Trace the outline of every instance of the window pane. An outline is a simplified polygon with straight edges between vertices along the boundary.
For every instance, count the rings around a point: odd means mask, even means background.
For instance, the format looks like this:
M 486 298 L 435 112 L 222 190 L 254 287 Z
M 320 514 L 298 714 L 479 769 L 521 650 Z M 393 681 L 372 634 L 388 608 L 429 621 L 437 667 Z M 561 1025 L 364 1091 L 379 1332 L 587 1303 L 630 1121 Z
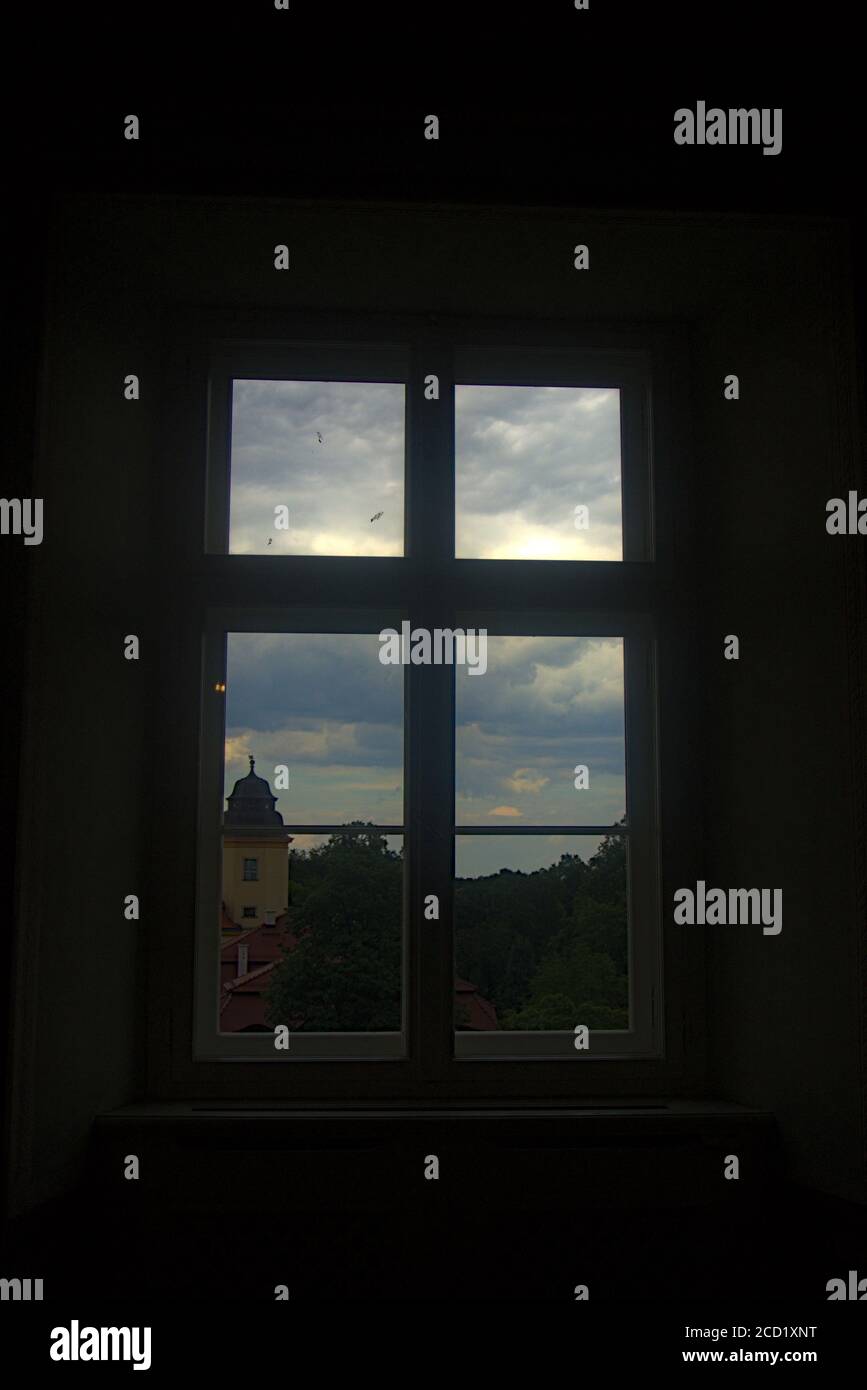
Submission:
M 288 868 L 288 899 L 271 924 L 266 921 L 242 936 L 223 929 L 220 951 L 220 1032 L 269 1032 L 284 1023 L 292 1033 L 397 1032 L 401 1029 L 401 960 L 403 869 L 402 836 L 383 836 L 373 830 L 364 834 L 337 834 L 326 837 L 300 837 L 292 842 Z
M 623 639 L 619 637 L 541 637 L 487 636 L 487 670 L 474 672 L 467 664 L 456 667 L 456 823 L 460 825 L 605 825 L 619 822 L 626 810 Z
M 404 512 L 404 385 L 400 383 L 237 379 L 233 381 L 229 553 L 353 556 L 395 556 L 403 554 Z
M 456 836 L 455 919 L 456 1031 L 572 1031 L 580 1023 L 592 1030 L 621 1031 L 629 1029 L 627 878 L 627 837 L 541 836 L 504 837 Z
M 457 385 L 455 391 L 456 465 L 456 556 L 460 558 L 511 559 L 622 560 L 620 393 L 616 388 Z
M 379 640 L 376 634 L 303 634 L 299 632 L 229 632 L 226 642 L 225 810 L 222 825 L 222 899 L 220 945 L 220 1033 L 269 1032 L 281 1021 L 292 1031 L 387 1031 L 400 1029 L 400 885 L 403 873 L 402 840 L 387 842 L 379 833 L 318 837 L 288 833 L 292 824 L 400 823 L 403 818 L 403 669 L 378 662 Z M 257 902 L 250 903 L 250 878 L 253 868 Z
M 403 818 L 403 667 L 380 662 L 381 645 L 376 634 L 235 633 L 227 636 L 225 795 L 249 772 L 249 756 L 256 759 L 256 773 L 267 779 L 277 800 L 276 808 L 287 824 L 339 824 L 356 821 L 401 825 Z
M 227 637 L 225 792 L 220 958 L 220 1032 L 270 1032 L 281 1022 L 292 1032 L 344 1032 L 397 1031 L 401 1028 L 402 836 L 386 837 L 375 829 L 318 836 L 289 832 L 292 824 L 401 823 L 403 668 L 384 666 L 378 659 L 380 645 L 377 634 L 230 633 Z

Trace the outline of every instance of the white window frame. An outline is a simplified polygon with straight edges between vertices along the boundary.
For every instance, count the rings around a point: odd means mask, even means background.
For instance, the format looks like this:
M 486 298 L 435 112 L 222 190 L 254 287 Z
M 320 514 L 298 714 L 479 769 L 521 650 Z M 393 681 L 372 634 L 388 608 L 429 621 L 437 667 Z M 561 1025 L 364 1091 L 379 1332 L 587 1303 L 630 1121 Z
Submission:
M 453 1062 L 540 1061 L 581 1062 L 587 1060 L 663 1057 L 660 930 L 659 820 L 656 799 L 656 720 L 652 624 L 620 612 L 607 617 L 592 611 L 562 618 L 556 631 L 576 637 L 597 632 L 624 638 L 624 686 L 629 812 L 629 1030 L 593 1030 L 589 1051 L 577 1052 L 572 1033 L 533 1030 L 496 1033 L 453 1033 Z M 201 1059 L 255 1059 L 283 1064 L 310 1059 L 407 1058 L 408 1047 L 406 1005 L 400 1034 L 293 1034 L 288 1051 L 276 1053 L 269 1034 L 221 1034 L 213 1028 L 219 986 L 214 926 L 221 888 L 222 758 L 224 702 L 210 698 L 218 682 L 225 681 L 225 634 L 229 631 L 374 631 L 401 624 L 402 612 L 371 626 L 355 611 L 335 627 L 335 613 L 301 613 L 295 610 L 210 610 L 203 648 L 203 680 L 196 973 L 195 1056 Z M 610 567 L 654 557 L 649 450 L 649 361 L 640 348 L 576 353 L 563 345 L 507 348 L 483 342 L 455 348 L 450 364 L 455 384 L 617 386 L 621 402 L 622 557 Z M 408 467 L 412 426 L 408 400 L 413 349 L 399 343 L 345 345 L 307 340 L 293 343 L 223 341 L 211 344 L 208 394 L 206 550 L 235 565 L 251 557 L 228 556 L 232 378 L 333 380 L 407 382 L 407 466 L 403 495 L 411 488 Z M 465 626 L 541 635 L 538 620 L 515 628 L 515 617 L 466 613 Z M 404 1000 L 414 981 L 406 978 L 408 913 L 404 912 Z M 559 834 L 599 832 L 615 827 L 556 827 Z M 403 827 L 385 827 L 385 833 L 402 834 L 406 858 L 410 841 Z M 327 564 L 333 559 L 352 567 L 347 557 L 297 557 Z M 453 440 L 454 393 L 449 387 L 450 436 Z M 411 537 L 406 534 L 403 560 L 411 556 Z M 586 562 L 565 562 L 577 575 Z M 323 833 L 328 827 L 303 826 L 295 829 Z M 453 835 L 473 833 L 468 827 L 453 827 Z M 553 619 L 545 613 L 545 633 Z
M 370 619 L 359 613 L 333 614 L 279 610 L 231 610 L 210 611 L 202 649 L 203 662 L 196 921 L 194 1036 L 194 1057 L 199 1060 L 269 1061 L 277 1064 L 304 1059 L 360 1060 L 373 1058 L 385 1060 L 407 1056 L 405 1001 L 401 1029 L 393 1033 L 373 1032 L 322 1033 L 299 1031 L 291 1034 L 289 1050 L 275 1050 L 273 1034 L 220 1033 L 218 1003 L 220 988 L 218 939 L 215 927 L 222 898 L 224 789 L 223 784 L 223 752 L 225 745 L 225 701 L 214 687 L 225 683 L 227 635 L 233 632 L 369 632 L 374 645 L 381 626 L 372 626 Z M 402 1001 L 407 997 L 407 914 L 404 909 L 402 927 Z M 323 834 L 335 828 L 310 823 L 286 825 L 288 833 Z M 404 825 L 377 826 L 381 833 L 404 836 Z

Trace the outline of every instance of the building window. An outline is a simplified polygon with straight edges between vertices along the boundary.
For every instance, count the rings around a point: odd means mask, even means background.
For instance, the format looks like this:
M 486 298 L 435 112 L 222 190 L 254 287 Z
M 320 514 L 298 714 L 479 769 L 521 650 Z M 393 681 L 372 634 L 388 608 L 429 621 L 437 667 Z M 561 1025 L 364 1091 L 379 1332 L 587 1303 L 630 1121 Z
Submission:
M 205 542 L 213 597 L 205 606 L 203 691 L 226 690 L 203 703 L 196 1058 L 280 1061 L 304 1094 L 307 1062 L 331 1061 L 335 1090 L 351 1091 L 351 1063 L 368 1062 L 371 1086 L 416 1094 L 432 1081 L 445 1094 L 576 1093 L 597 1063 L 656 1063 L 664 1059 L 657 755 L 660 626 L 666 618 L 654 530 L 651 404 L 666 405 L 664 338 L 621 333 L 592 343 L 565 327 L 395 324 L 389 331 L 350 326 L 344 345 L 309 320 L 301 341 L 213 334 L 197 359 L 208 382 L 208 476 Z M 260 1019 L 218 1024 L 219 965 L 210 943 L 221 890 L 230 907 L 229 859 L 257 838 L 258 879 L 280 886 L 275 908 L 282 954 L 263 966 Z M 283 1021 L 292 1045 L 276 1057 L 269 1032 Z M 634 1087 L 636 1072 L 609 1071 L 613 1088 Z
M 244 918 L 256 918 L 256 909 L 255 905 L 244 905 L 242 914 Z
M 243 877 L 245 881 L 258 881 L 258 860 L 255 858 L 244 858 L 243 865 Z

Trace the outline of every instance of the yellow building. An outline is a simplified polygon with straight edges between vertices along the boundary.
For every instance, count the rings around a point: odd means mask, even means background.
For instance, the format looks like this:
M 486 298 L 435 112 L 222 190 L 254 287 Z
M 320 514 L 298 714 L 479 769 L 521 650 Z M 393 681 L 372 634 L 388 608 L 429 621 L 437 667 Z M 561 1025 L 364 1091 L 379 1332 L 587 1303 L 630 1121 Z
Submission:
M 273 922 L 288 907 L 288 847 L 292 838 L 285 829 L 282 816 L 275 809 L 277 799 L 272 793 L 268 782 L 254 773 L 255 759 L 250 755 L 250 770 L 247 776 L 237 781 L 227 803 L 223 825 L 223 897 L 224 917 L 243 930 Z

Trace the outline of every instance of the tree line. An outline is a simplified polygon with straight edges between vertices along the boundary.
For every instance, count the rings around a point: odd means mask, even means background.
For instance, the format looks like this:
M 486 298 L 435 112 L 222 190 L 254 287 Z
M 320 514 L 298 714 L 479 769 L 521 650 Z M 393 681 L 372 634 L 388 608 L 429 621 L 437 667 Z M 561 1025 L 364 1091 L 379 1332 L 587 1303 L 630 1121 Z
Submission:
M 499 1029 L 571 1029 L 580 1022 L 595 1030 L 628 1028 L 626 837 L 606 836 L 589 861 L 565 853 L 551 866 L 528 872 L 506 869 L 484 876 L 455 880 L 455 975 L 472 983 L 496 1009 Z M 401 920 L 403 889 L 403 852 L 390 850 L 385 837 L 371 829 L 358 833 L 338 832 L 314 850 L 291 850 L 289 925 L 298 942 L 273 971 L 266 998 L 266 1022 L 270 1028 L 281 1022 L 306 1031 L 397 1031 L 401 1025 Z M 466 1026 L 467 1018 L 456 1016 L 456 1027 Z

